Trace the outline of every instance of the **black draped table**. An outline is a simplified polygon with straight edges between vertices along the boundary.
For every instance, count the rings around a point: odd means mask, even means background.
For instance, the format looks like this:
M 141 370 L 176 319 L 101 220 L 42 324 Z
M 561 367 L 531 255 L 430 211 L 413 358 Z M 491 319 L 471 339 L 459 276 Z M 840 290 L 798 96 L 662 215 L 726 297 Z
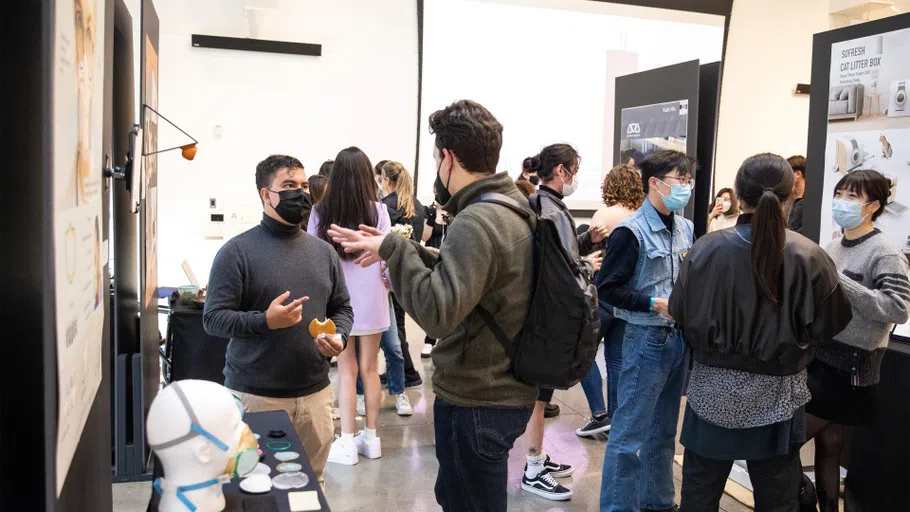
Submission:
M 170 370 L 167 374 L 169 382 L 188 379 L 196 379 L 212 381 L 223 385 L 225 361 L 228 339 L 209 335 L 204 331 L 202 317 L 203 311 L 191 305 L 184 305 L 178 300 L 173 303 L 168 316 L 168 325 L 165 346 L 165 356 L 170 364 Z

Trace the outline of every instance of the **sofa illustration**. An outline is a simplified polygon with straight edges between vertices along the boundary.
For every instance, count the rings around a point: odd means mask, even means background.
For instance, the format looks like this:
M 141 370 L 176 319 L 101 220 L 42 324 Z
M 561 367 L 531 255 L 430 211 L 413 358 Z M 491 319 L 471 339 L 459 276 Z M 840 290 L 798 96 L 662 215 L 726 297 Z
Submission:
M 851 119 L 855 120 L 862 114 L 864 98 L 864 88 L 862 84 L 853 84 L 844 86 L 835 86 L 830 89 L 829 97 L 828 120 L 834 120 Z

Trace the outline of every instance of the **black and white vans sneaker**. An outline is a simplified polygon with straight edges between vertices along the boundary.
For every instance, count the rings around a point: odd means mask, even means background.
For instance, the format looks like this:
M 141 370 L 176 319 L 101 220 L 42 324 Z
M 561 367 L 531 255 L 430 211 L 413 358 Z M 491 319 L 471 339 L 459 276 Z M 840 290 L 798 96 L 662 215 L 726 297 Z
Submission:
M 523 473 L 521 486 L 523 490 L 527 491 L 547 499 L 555 501 L 565 501 L 571 499 L 573 491 L 561 485 L 555 481 L 548 471 L 544 470 L 536 478 L 529 478 Z
M 599 420 L 595 418 L 589 418 L 586 424 L 582 427 L 576 430 L 576 434 L 580 437 L 590 437 L 596 434 L 609 432 L 611 428 L 611 418 L 608 416 L 603 416 L 603 419 Z
M 552 461 L 547 454 L 544 464 L 544 472 L 548 472 L 553 478 L 562 478 L 570 476 L 574 471 L 574 467 L 570 465 L 556 463 Z

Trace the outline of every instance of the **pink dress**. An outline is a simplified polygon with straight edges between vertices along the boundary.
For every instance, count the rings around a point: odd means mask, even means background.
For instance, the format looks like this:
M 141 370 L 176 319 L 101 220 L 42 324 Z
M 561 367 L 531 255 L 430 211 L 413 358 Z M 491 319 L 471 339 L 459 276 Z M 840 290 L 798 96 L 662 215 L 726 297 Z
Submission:
M 365 268 L 349 260 L 342 259 L 342 268 L 350 297 L 350 301 L 354 314 L 354 322 L 351 336 L 358 336 L 382 333 L 388 330 L 390 326 L 390 310 L 388 292 L 383 283 L 379 262 Z M 386 206 L 381 203 L 375 202 L 378 218 L 377 228 L 384 233 L 390 232 L 390 219 Z M 311 210 L 307 231 L 311 235 L 318 238 L 317 234 L 319 219 L 316 207 Z

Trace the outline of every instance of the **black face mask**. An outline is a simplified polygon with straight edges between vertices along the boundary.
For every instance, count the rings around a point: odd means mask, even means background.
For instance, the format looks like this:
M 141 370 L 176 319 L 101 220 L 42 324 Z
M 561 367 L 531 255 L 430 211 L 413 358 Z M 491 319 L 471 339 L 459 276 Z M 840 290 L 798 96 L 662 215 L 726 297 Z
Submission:
M 278 205 L 274 207 L 277 214 L 285 221 L 291 224 L 300 224 L 304 218 L 308 216 L 312 207 L 312 200 L 309 194 L 299 188 L 297 189 L 277 191 L 269 190 L 279 195 L 280 200 Z
M 439 205 L 444 207 L 451 199 L 453 197 L 447 188 L 447 184 L 443 184 L 440 175 L 441 161 L 437 169 L 437 177 L 434 185 L 435 197 L 436 201 Z M 449 180 L 451 182 L 451 170 Z
M 530 183 L 531 183 L 536 186 L 538 185 L 540 180 L 538 176 L 536 175 L 530 175 L 528 179 Z

